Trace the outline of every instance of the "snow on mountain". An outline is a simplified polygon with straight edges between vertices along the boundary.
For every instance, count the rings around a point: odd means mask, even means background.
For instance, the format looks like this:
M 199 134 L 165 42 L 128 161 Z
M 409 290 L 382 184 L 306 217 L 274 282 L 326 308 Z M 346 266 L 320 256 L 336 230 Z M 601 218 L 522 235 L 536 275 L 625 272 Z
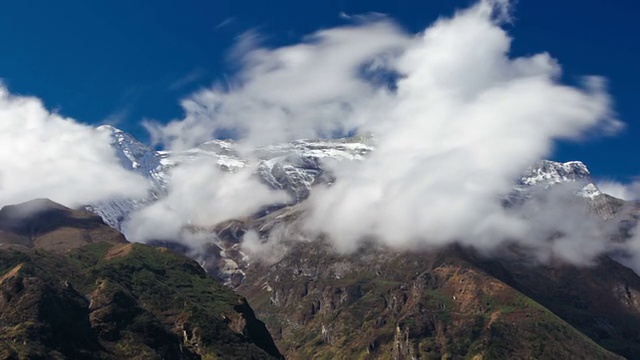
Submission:
M 112 126 L 106 125 L 98 127 L 98 130 L 108 132 L 111 138 L 111 145 L 119 159 L 121 164 L 124 168 L 135 172 L 143 176 L 149 180 L 150 184 L 150 190 L 148 196 L 142 199 L 134 199 L 126 198 L 112 199 L 92 204 L 87 205 L 85 209 L 100 215 L 106 224 L 121 231 L 121 225 L 132 212 L 143 207 L 150 202 L 164 195 L 166 191 L 166 177 L 164 172 L 164 168 L 161 163 L 161 156 L 153 149 L 141 143 L 131 135 Z
M 567 183 L 577 183 L 583 186 L 577 193 L 577 195 L 585 197 L 592 198 L 602 194 L 592 181 L 590 173 L 585 164 L 579 161 L 574 161 L 562 163 L 546 160 L 540 160 L 524 172 L 518 183 L 521 187 L 533 186 L 547 188 L 558 184 Z
M 336 161 L 351 161 L 363 159 L 374 148 L 370 145 L 371 139 L 366 137 L 357 137 L 327 140 L 301 140 L 259 148 L 242 157 L 234 142 L 229 140 L 212 140 L 192 149 L 181 151 L 158 151 L 140 142 L 128 133 L 108 125 L 102 125 L 98 130 L 110 132 L 111 144 L 123 167 L 136 172 L 150 180 L 150 193 L 145 199 L 114 199 L 88 205 L 86 209 L 100 215 L 106 223 L 115 228 L 121 229 L 121 225 L 132 212 L 161 197 L 166 193 L 171 176 L 171 168 L 182 165 L 202 161 L 218 166 L 224 170 L 233 172 L 248 166 L 255 166 L 257 175 L 268 185 L 275 189 L 288 191 L 295 203 L 305 199 L 315 184 L 332 182 L 333 178 L 326 169 L 323 162 L 329 159 Z
M 242 159 L 235 147 L 235 142 L 228 140 L 214 140 L 205 143 L 195 148 L 182 151 L 162 151 L 158 152 L 161 158 L 161 163 L 166 169 L 183 164 L 207 160 L 218 165 L 223 169 L 232 172 L 245 167 L 248 160 Z
M 255 151 L 255 156 L 260 159 L 257 166 L 258 173 L 265 182 L 275 189 L 286 190 L 291 196 L 294 202 L 299 202 L 308 197 L 313 185 L 320 183 L 331 183 L 334 179 L 323 163 L 328 159 L 335 161 L 350 161 L 361 160 L 374 149 L 370 143 L 372 139 L 365 137 L 353 137 L 331 140 L 299 140 L 288 143 L 264 147 Z
M 364 159 L 374 148 L 372 137 L 362 136 L 325 140 L 300 140 L 263 147 L 249 152 L 243 157 L 232 140 L 212 140 L 192 149 L 174 152 L 166 151 L 158 151 L 140 142 L 131 135 L 112 126 L 104 125 L 98 129 L 110 132 L 112 140 L 111 144 L 124 167 L 145 176 L 150 182 L 150 192 L 148 197 L 143 199 L 115 199 L 87 206 L 87 209 L 102 216 L 106 223 L 118 229 L 130 213 L 163 196 L 166 192 L 171 176 L 171 169 L 182 164 L 204 161 L 232 172 L 248 166 L 255 166 L 256 174 L 267 184 L 275 189 L 288 191 L 294 204 L 307 198 L 314 185 L 322 183 L 331 183 L 335 180 L 326 165 L 328 161 L 358 161 Z M 542 159 L 525 171 L 514 187 L 516 197 L 526 193 L 528 187 L 540 187 L 547 188 L 558 184 L 578 182 L 585 185 L 576 195 L 593 198 L 601 193 L 593 183 L 588 169 L 582 162 L 576 161 L 561 163 Z
M 110 133 L 111 141 L 111 146 L 116 150 L 116 154 L 119 158 L 123 167 L 144 174 L 148 172 L 153 172 L 160 165 L 159 160 L 159 156 L 155 150 L 141 143 L 131 135 L 121 130 L 109 125 L 98 126 L 98 130 Z

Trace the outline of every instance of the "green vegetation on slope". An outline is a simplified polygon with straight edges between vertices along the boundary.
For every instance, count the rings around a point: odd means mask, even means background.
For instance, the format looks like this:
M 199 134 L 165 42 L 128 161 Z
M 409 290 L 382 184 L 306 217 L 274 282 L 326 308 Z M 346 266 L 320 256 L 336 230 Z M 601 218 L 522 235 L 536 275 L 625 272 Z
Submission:
M 337 255 L 321 243 L 296 244 L 295 249 L 279 262 L 271 266 L 251 269 L 246 282 L 237 290 L 249 298 L 260 316 L 267 324 L 279 346 L 289 359 L 526 359 L 617 359 L 616 355 L 607 351 L 543 306 L 466 260 L 464 255 L 455 249 L 414 253 L 403 253 L 365 249 L 352 255 Z
M 264 325 L 257 320 L 244 299 L 208 276 L 196 262 L 165 249 L 138 244 L 114 244 L 96 243 L 76 249 L 63 256 L 42 250 L 0 250 L 0 310 L 0 358 L 90 358 L 119 359 L 124 358 L 219 359 L 256 359 L 280 357 Z

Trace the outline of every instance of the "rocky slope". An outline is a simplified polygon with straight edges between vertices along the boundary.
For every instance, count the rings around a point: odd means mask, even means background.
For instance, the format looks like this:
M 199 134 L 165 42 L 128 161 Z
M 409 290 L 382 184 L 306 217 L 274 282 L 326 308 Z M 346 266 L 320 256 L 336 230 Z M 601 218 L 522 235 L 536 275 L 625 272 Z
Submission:
M 268 326 L 280 347 L 290 359 L 324 358 L 339 359 L 530 359 L 616 359 L 623 355 L 629 358 L 640 357 L 639 329 L 640 319 L 640 279 L 628 269 L 605 259 L 594 269 L 583 269 L 557 264 L 546 267 L 529 267 L 479 257 L 474 251 L 454 246 L 439 250 L 404 253 L 373 246 L 365 246 L 357 254 L 338 255 L 322 241 L 297 243 L 282 260 L 272 265 L 254 265 L 248 270 L 246 280 L 237 290 L 248 297 Z
M 556 259 L 542 264 L 520 246 L 506 246 L 490 255 L 457 246 L 402 252 L 371 243 L 348 255 L 336 253 L 323 238 L 306 238 L 297 229 L 297 220 L 304 215 L 304 203 L 284 208 L 250 221 L 231 221 L 213 230 L 221 241 L 236 250 L 245 231 L 251 229 L 257 232 L 268 246 L 271 232 L 279 232 L 271 249 L 271 257 L 249 261 L 241 254 L 227 253 L 241 269 L 241 278 L 229 283 L 250 300 L 287 357 L 294 359 L 321 358 L 391 358 L 395 359 L 464 358 L 617 358 L 621 355 L 631 359 L 640 357 L 640 277 L 608 256 L 602 256 L 594 266 L 573 266 Z M 612 223 L 636 225 L 640 209 L 637 204 L 623 202 L 603 194 L 583 201 L 595 209 L 606 209 Z M 610 242 L 626 241 L 628 235 L 622 226 L 619 238 L 603 239 Z M 214 275 L 220 264 L 203 262 Z
M 211 278 L 196 262 L 167 249 L 129 243 L 115 230 L 107 226 L 95 215 L 71 210 L 46 199 L 19 205 L 4 207 L 0 212 L 0 358 L 14 359 L 219 359 L 264 359 L 281 357 L 263 323 L 257 319 L 245 299 Z
M 527 249 L 513 245 L 502 248 L 490 255 L 457 246 L 403 252 L 368 243 L 351 255 L 337 254 L 323 238 L 305 238 L 297 229 L 297 220 L 305 214 L 304 202 L 277 210 L 257 219 L 229 221 L 209 231 L 215 234 L 217 244 L 226 244 L 223 257 L 217 245 L 212 245 L 209 259 L 205 253 L 202 263 L 213 275 L 232 262 L 237 274 L 228 284 L 248 298 L 273 335 L 279 348 L 291 359 L 325 358 L 401 359 L 460 358 L 488 359 L 499 358 L 572 358 L 589 359 L 640 358 L 640 276 L 612 259 L 616 253 L 600 257 L 594 266 L 574 266 L 557 259 L 542 263 L 536 260 Z M 621 226 L 618 237 L 601 241 L 626 241 L 640 214 L 640 206 L 602 194 L 582 201 L 610 221 Z M 256 231 L 268 246 L 271 232 L 279 232 L 271 250 L 271 257 L 250 259 L 240 252 L 242 235 L 249 229 Z
M 275 256 L 263 261 L 246 261 L 246 257 L 238 258 L 243 280 L 232 283 L 238 291 L 249 299 L 287 357 L 292 359 L 325 358 L 401 359 L 460 358 L 488 359 L 509 358 L 640 358 L 640 276 L 614 260 L 615 253 L 601 256 L 593 266 L 574 266 L 557 259 L 541 263 L 522 246 L 508 245 L 490 255 L 457 246 L 402 252 L 371 243 L 349 255 L 336 253 L 323 238 L 305 238 L 297 229 L 297 219 L 304 215 L 304 202 L 246 222 L 235 221 L 215 230 L 219 239 L 236 247 L 246 229 L 254 229 L 268 245 L 271 231 L 280 232 L 271 251 Z M 605 242 L 626 242 L 640 215 L 640 206 L 600 194 L 592 197 L 576 198 L 577 203 L 588 206 L 608 223 L 620 227 L 620 233 Z

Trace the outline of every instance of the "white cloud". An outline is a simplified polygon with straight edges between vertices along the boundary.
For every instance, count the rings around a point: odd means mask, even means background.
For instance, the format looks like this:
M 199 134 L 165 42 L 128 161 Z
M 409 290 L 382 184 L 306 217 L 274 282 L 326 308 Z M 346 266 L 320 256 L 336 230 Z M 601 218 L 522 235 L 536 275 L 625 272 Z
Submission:
M 357 127 L 367 119 L 358 117 L 353 112 L 373 104 L 372 100 L 378 96 L 379 89 L 374 88 L 358 74 L 362 67 L 378 55 L 399 50 L 409 41 L 408 37 L 389 21 L 379 20 L 361 25 L 336 28 L 320 31 L 307 37 L 303 43 L 275 49 L 256 48 L 248 49 L 242 44 L 242 72 L 229 84 L 201 91 L 182 101 L 187 116 L 163 126 L 152 122 L 145 123 L 153 138 L 173 149 L 185 149 L 211 139 L 217 132 L 229 130 L 245 141 L 255 145 L 306 137 L 314 137 Z M 243 44 L 254 42 L 244 39 Z
M 133 214 L 128 222 L 124 224 L 123 231 L 127 237 L 135 241 L 162 240 L 172 240 L 181 238 L 180 233 L 185 226 L 206 229 L 228 219 L 247 217 L 260 210 L 263 205 L 288 201 L 287 196 L 282 192 L 276 192 L 271 190 L 254 176 L 251 168 L 245 168 L 231 174 L 220 169 L 216 164 L 205 160 L 176 166 L 171 171 L 168 186 L 168 195 Z
M 366 160 L 357 164 L 338 163 L 334 169 L 337 179 L 334 185 L 312 193 L 307 230 L 328 233 L 341 250 L 354 250 L 361 238 L 371 235 L 392 246 L 438 245 L 457 241 L 489 248 L 505 240 L 520 239 L 525 243 L 537 226 L 532 220 L 558 225 L 563 230 L 580 233 L 573 223 L 557 224 L 548 218 L 507 213 L 500 201 L 511 189 L 515 180 L 528 165 L 548 155 L 557 139 L 583 139 L 588 134 L 610 134 L 621 126 L 614 118 L 604 80 L 596 77 L 585 78 L 582 87 L 565 86 L 559 82 L 562 67 L 547 53 L 518 57 L 510 56 L 511 38 L 499 23 L 510 20 L 508 0 L 484 0 L 448 19 L 440 19 L 420 34 L 408 35 L 386 18 L 360 19 L 357 24 L 318 31 L 299 44 L 273 49 L 256 47 L 254 42 L 242 43 L 242 69 L 230 86 L 220 86 L 197 93 L 182 102 L 186 116 L 165 126 L 146 123 L 154 138 L 171 148 L 180 149 L 200 143 L 223 131 L 230 132 L 249 147 L 298 138 L 310 138 L 344 134 L 352 130 L 374 133 L 378 149 Z M 578 237 L 566 236 L 555 241 L 549 251 L 560 253 L 564 258 L 586 260 L 599 251 L 598 246 L 583 246 Z
M 236 18 L 234 17 L 229 17 L 223 20 L 214 27 L 216 30 L 230 25 L 236 21 Z
M 531 236 L 534 227 L 541 226 L 504 210 L 500 201 L 511 189 L 518 175 L 536 160 L 548 155 L 556 138 L 577 139 L 590 129 L 615 127 L 617 122 L 612 119 L 608 96 L 597 78 L 586 79 L 584 88 L 571 88 L 557 83 L 560 67 L 547 53 L 518 58 L 509 58 L 510 38 L 494 21 L 484 2 L 450 19 L 441 19 L 413 40 L 393 64 L 402 77 L 397 84 L 397 91 L 378 113 L 379 122 L 369 122 L 363 128 L 373 132 L 379 140 L 376 150 L 364 163 L 336 169 L 337 181 L 333 186 L 314 193 L 310 229 L 329 233 L 339 247 L 346 250 L 354 249 L 363 235 L 374 236 L 393 246 L 434 245 L 455 241 L 484 246 L 498 245 L 504 240 Z
M 602 192 L 620 199 L 627 200 L 636 200 L 640 199 L 640 182 L 633 182 L 628 184 L 624 184 L 619 182 L 611 181 L 601 181 L 597 183 L 598 187 Z
M 122 168 L 110 144 L 109 134 L 46 110 L 38 98 L 12 95 L 4 86 L 0 85 L 0 205 L 12 204 L 26 201 L 36 198 L 48 198 L 68 206 L 76 206 L 116 197 L 142 197 L 146 192 L 148 184 L 145 179 Z

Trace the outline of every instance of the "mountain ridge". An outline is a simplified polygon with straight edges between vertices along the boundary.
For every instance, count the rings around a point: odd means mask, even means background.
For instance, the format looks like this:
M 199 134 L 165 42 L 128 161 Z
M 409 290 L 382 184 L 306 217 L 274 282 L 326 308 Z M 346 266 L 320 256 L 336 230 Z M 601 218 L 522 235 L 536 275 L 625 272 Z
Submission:
M 323 140 L 297 140 L 287 143 L 262 147 L 251 151 L 250 160 L 243 157 L 232 140 L 212 140 L 192 149 L 174 152 L 168 151 L 157 151 L 139 142 L 131 135 L 114 127 L 102 125 L 100 128 L 111 133 L 112 140 L 111 145 L 118 156 L 123 167 L 135 171 L 150 180 L 151 194 L 145 199 L 117 199 L 87 206 L 88 210 L 98 214 L 111 226 L 119 230 L 132 212 L 138 210 L 166 194 L 166 187 L 170 180 L 171 168 L 199 160 L 206 160 L 226 171 L 236 171 L 250 165 L 255 166 L 255 172 L 259 179 L 274 190 L 284 190 L 290 195 L 292 203 L 298 203 L 307 198 L 315 185 L 322 183 L 330 184 L 335 180 L 323 160 L 328 159 L 336 161 L 357 161 L 365 159 L 368 154 L 376 150 L 373 137 L 361 136 Z M 577 195 L 593 198 L 601 194 L 591 178 L 591 174 L 584 163 L 577 161 L 562 163 L 546 160 L 540 160 L 524 171 L 523 175 L 514 181 L 514 194 L 518 194 L 530 187 L 550 187 L 564 183 L 576 182 L 582 184 L 582 188 Z

